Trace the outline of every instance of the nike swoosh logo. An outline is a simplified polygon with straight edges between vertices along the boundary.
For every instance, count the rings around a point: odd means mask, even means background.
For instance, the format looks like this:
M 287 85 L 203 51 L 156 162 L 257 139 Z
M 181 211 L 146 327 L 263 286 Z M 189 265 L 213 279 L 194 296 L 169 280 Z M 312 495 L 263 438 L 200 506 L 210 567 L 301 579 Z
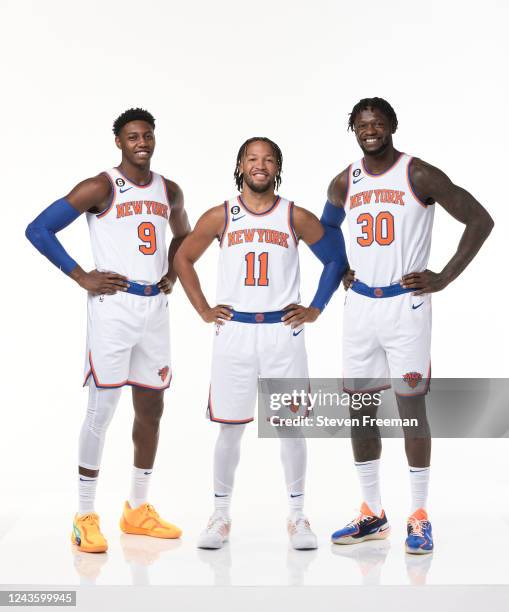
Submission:
M 355 184 L 362 180 L 364 179 L 362 178 L 366 178 L 364 176 L 356 179 L 353 179 L 353 184 Z
M 152 472 L 144 472 L 144 475 L 148 475 L 152 474 Z
M 412 305 L 412 309 L 414 309 L 414 310 L 418 308 L 424 304 L 424 302 L 419 303 L 421 304 L 416 305 Z
M 223 495 L 215 494 L 215 497 L 221 498 L 226 497 L 228 497 L 227 493 L 226 495 Z
M 97 479 L 84 479 L 80 477 L 80 481 L 87 482 L 92 482 L 96 480 Z
M 241 215 L 243 216 L 236 217 L 232 217 L 232 221 L 236 221 L 240 219 L 245 217 L 247 215 Z
M 294 331 L 293 334 L 293 336 L 297 336 L 304 330 L 302 329 L 297 332 Z
M 294 498 L 299 497 L 304 495 L 302 494 L 290 494 L 291 498 Z
M 120 193 L 123 193 L 133 188 L 133 186 L 129 186 L 131 187 L 123 188 L 125 189 L 120 188 Z

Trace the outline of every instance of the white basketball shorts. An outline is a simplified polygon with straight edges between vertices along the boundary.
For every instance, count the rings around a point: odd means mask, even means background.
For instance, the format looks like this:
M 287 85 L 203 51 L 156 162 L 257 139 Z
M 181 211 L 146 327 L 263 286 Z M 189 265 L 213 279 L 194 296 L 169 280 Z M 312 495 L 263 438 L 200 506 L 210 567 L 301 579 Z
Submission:
M 87 346 L 85 364 L 85 385 L 92 376 L 96 386 L 100 388 L 119 387 L 127 385 L 159 390 L 168 388 L 171 379 L 168 306 L 167 296 L 163 293 L 152 296 L 142 296 L 121 292 L 111 295 L 93 296 L 89 294 L 88 305 Z
M 228 321 L 223 325 L 217 325 L 213 347 L 211 380 L 207 413 L 212 422 L 241 424 L 253 421 L 257 394 L 258 378 L 280 378 L 307 379 L 308 375 L 307 359 L 303 327 L 294 329 L 281 323 L 247 323 L 235 321 Z
M 403 396 L 421 395 L 427 392 L 430 378 L 431 314 L 431 294 L 416 296 L 409 293 L 383 298 L 371 298 L 348 289 L 345 302 L 343 330 L 343 367 L 344 387 L 346 391 L 377 391 L 391 386 L 391 378 L 396 394 Z

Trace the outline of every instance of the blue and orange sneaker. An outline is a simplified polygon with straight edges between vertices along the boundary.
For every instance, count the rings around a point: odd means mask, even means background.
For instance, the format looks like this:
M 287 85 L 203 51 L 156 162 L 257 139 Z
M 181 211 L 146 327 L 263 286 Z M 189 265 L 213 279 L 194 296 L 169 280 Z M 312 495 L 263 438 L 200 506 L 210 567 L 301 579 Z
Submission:
M 405 544 L 407 553 L 414 554 L 428 554 L 433 552 L 433 548 L 432 527 L 425 510 L 421 508 L 413 513 L 408 519 L 407 526 L 407 536 Z
M 384 539 L 390 534 L 390 527 L 386 516 L 384 510 L 379 517 L 373 513 L 367 504 L 363 502 L 360 510 L 360 514 L 343 528 L 333 533 L 331 537 L 332 542 L 336 544 L 350 544 L 359 543 L 368 540 L 373 540 Z

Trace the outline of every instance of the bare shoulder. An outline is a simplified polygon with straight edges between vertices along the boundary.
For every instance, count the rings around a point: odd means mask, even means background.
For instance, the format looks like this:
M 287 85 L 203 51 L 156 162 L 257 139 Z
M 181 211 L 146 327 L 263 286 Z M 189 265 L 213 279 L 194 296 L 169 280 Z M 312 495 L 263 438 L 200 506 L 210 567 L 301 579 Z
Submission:
M 327 197 L 328 201 L 334 205 L 339 207 L 343 207 L 347 196 L 349 177 L 349 166 L 331 180 L 328 188 Z
M 293 223 L 295 227 L 302 224 L 311 223 L 319 219 L 312 212 L 307 209 L 300 206 L 294 204 L 293 209 Z
M 212 233 L 214 236 L 222 234 L 224 230 L 226 222 L 226 215 L 224 202 L 209 209 L 199 218 L 194 231 L 198 230 L 208 233 Z
M 79 183 L 66 195 L 66 199 L 70 202 L 72 206 L 81 212 L 100 212 L 106 208 L 111 197 L 112 187 L 110 180 L 105 173 L 101 173 L 95 176 L 85 179 Z
M 424 203 L 431 204 L 435 201 L 442 195 L 453 187 L 451 180 L 443 171 L 429 163 L 419 158 L 415 157 L 410 160 L 408 171 L 411 184 L 416 194 Z
M 164 178 L 165 183 L 168 196 L 169 203 L 173 208 L 178 207 L 183 207 L 184 203 L 184 199 L 183 192 L 179 185 L 174 181 Z

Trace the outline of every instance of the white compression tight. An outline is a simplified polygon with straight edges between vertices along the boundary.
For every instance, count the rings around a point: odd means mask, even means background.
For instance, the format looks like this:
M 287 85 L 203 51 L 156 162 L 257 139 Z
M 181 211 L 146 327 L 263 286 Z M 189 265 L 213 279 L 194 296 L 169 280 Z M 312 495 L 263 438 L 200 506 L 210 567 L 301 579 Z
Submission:
M 218 438 L 216 443 L 214 455 L 214 499 L 216 512 L 228 516 L 235 473 L 240 457 L 240 447 L 241 439 L 245 429 L 245 424 L 221 424 Z M 291 512 L 301 511 L 303 506 L 306 463 L 306 441 L 302 438 L 281 438 L 281 455 Z
M 81 429 L 79 440 L 79 466 L 92 470 L 98 470 L 100 466 L 106 432 L 119 401 L 121 393 L 121 388 L 109 389 L 98 389 L 92 380 L 89 383 L 89 397 L 86 416 Z

